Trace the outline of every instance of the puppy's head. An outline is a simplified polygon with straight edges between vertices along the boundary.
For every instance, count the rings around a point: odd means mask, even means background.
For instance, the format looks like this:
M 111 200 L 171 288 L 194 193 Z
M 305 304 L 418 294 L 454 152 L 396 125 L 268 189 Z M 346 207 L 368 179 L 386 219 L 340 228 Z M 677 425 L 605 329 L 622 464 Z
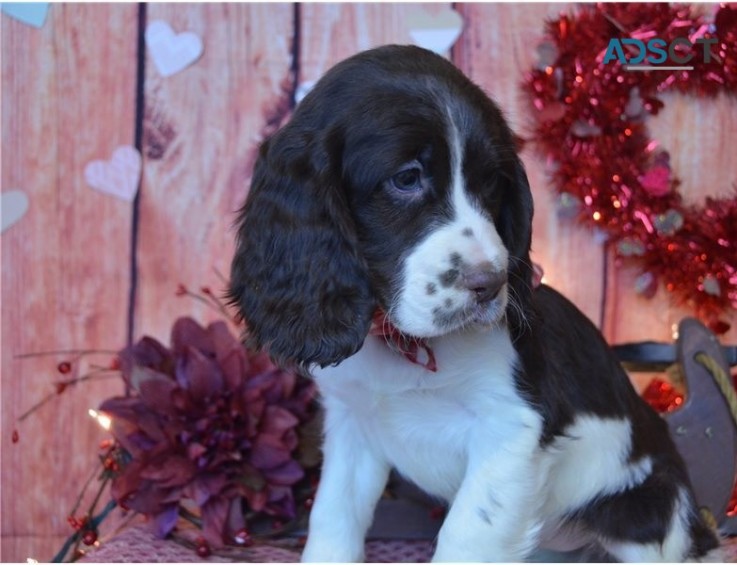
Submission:
M 373 312 L 380 306 L 400 331 L 418 337 L 439 336 L 470 325 L 491 325 L 506 319 L 513 329 L 519 326 L 532 283 L 529 255 L 532 208 L 531 194 L 507 124 L 495 104 L 447 60 L 417 47 L 387 46 L 358 54 L 332 68 L 298 106 L 290 122 L 261 147 L 249 194 L 240 215 L 236 254 L 232 266 L 230 295 L 247 321 L 252 346 L 268 349 L 273 357 L 283 362 L 334 364 L 358 351 L 368 332 Z

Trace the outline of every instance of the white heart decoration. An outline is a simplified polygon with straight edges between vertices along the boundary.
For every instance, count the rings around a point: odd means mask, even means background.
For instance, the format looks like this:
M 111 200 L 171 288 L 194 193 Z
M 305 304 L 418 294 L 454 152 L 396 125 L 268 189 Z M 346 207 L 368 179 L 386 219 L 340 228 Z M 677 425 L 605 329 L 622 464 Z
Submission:
M 1 216 L 1 221 L 0 232 L 3 232 L 22 218 L 29 208 L 29 200 L 27 195 L 21 190 L 9 190 L 1 194 L 0 201 L 2 211 Z
M 422 9 L 417 9 L 409 14 L 408 19 L 410 36 L 415 44 L 442 55 L 449 50 L 461 34 L 463 27 L 463 18 L 450 8 L 434 14 L 429 13 Z
M 109 162 L 100 160 L 90 162 L 84 169 L 84 176 L 87 183 L 94 189 L 104 193 L 112 195 L 128 202 L 133 201 L 137 192 L 140 179 L 142 163 L 140 154 L 135 148 L 128 146 L 122 146 L 115 149 Z
M 45 2 L 11 3 L 4 2 L 1 7 L 2 12 L 19 21 L 36 28 L 42 28 L 45 22 L 49 8 L 49 3 Z
M 295 92 L 295 104 L 299 104 L 310 91 L 315 87 L 316 81 L 306 81 L 299 84 Z
M 156 68 L 162 76 L 167 77 L 181 71 L 199 59 L 203 51 L 203 43 L 199 36 L 191 32 L 176 34 L 167 22 L 160 20 L 155 20 L 148 24 L 145 34 L 145 41 Z

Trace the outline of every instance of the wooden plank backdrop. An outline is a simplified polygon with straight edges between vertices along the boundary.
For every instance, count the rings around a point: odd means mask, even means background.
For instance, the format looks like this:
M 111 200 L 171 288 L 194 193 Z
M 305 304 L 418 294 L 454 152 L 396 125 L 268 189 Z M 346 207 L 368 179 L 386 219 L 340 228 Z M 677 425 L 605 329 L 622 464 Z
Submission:
M 234 233 L 231 228 L 249 184 L 251 162 L 266 119 L 280 112 L 280 99 L 288 106 L 288 89 L 290 85 L 294 10 L 291 4 L 261 4 L 149 4 L 147 11 L 147 21 L 165 20 L 177 31 L 191 31 L 203 38 L 205 45 L 202 57 L 185 71 L 164 79 L 147 58 L 145 88 L 144 171 L 140 199 L 137 300 L 135 305 L 134 332 L 136 336 L 151 335 L 168 343 L 172 321 L 182 314 L 191 314 L 204 323 L 217 316 L 216 312 L 201 303 L 175 295 L 179 282 L 195 291 L 208 286 L 214 294 L 223 295 L 224 287 L 215 270 L 227 277 L 234 244 Z
M 19 189 L 28 193 L 31 206 L 23 219 L 2 235 L 2 503 L 2 560 L 22 561 L 31 556 L 48 560 L 69 530 L 65 519 L 82 485 L 96 465 L 97 445 L 106 435 L 86 416 L 87 410 L 121 389 L 120 381 L 103 381 L 70 389 L 21 425 L 16 421 L 20 414 L 53 389 L 57 364 L 68 355 L 22 359 L 17 355 L 51 350 L 116 348 L 125 343 L 130 275 L 128 259 L 131 223 L 131 205 L 87 188 L 82 175 L 86 162 L 108 158 L 116 146 L 134 143 L 137 12 L 136 5 L 53 5 L 43 29 L 35 29 L 2 15 L 2 129 L 3 133 L 2 190 Z M 13 445 L 10 434 L 17 428 L 20 442 Z M 95 359 L 104 364 L 110 356 Z
M 411 43 L 410 26 L 418 10 L 436 16 L 454 8 L 464 19 L 464 31 L 447 56 L 499 101 L 515 130 L 524 135 L 529 123 L 519 84 L 534 61 L 544 21 L 573 8 L 572 4 L 245 4 L 53 5 L 41 30 L 2 15 L 2 190 L 22 189 L 30 196 L 30 209 L 24 218 L 2 234 L 2 400 L 1 465 L 2 561 L 50 558 L 69 531 L 65 518 L 92 467 L 98 442 L 104 435 L 86 416 L 87 409 L 121 390 L 118 379 L 71 389 L 20 425 L 17 417 L 53 389 L 57 364 L 69 355 L 19 359 L 22 354 L 62 349 L 118 349 L 130 333 L 135 340 L 147 333 L 168 343 L 172 321 L 182 314 L 206 322 L 218 316 L 196 300 L 175 296 L 179 283 L 195 290 L 207 285 L 217 295 L 225 288 L 216 270 L 227 276 L 232 251 L 234 214 L 245 196 L 257 142 L 286 118 L 298 86 L 318 79 L 332 64 L 362 49 L 387 43 Z M 522 152 L 536 201 L 533 257 L 546 268 L 546 280 L 569 296 L 615 342 L 646 339 L 670 340 L 672 325 L 689 312 L 671 307 L 664 291 L 647 301 L 633 292 L 635 271 L 617 265 L 610 250 L 586 231 L 558 218 L 542 160 L 529 146 Z M 737 130 L 734 101 L 703 102 L 674 96 L 652 124 L 653 134 L 668 145 L 686 197 L 697 201 L 707 195 L 725 194 L 737 174 L 730 144 Z M 142 175 L 138 199 L 133 204 L 89 189 L 82 172 L 89 161 L 108 158 L 116 146 L 134 144 L 137 129 L 141 130 Z M 143 25 L 161 19 L 177 32 L 192 31 L 203 39 L 204 52 L 197 62 L 173 76 L 162 77 L 149 56 L 137 57 Z M 724 339 L 737 342 L 736 327 Z M 671 135 L 676 129 L 690 132 L 688 136 Z M 10 440 L 17 428 L 20 441 Z M 142 69 L 143 85 L 136 83 Z

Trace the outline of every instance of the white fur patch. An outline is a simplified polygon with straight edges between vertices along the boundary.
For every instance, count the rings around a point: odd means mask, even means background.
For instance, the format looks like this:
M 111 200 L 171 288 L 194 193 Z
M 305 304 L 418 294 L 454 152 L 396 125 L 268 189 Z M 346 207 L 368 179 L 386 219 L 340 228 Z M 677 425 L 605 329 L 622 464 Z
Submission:
M 548 483 L 549 493 L 545 506 L 546 514 L 559 516 L 584 505 L 598 495 L 616 493 L 640 484 L 652 471 L 652 461 L 646 457 L 634 462 L 628 461 L 631 448 L 631 423 L 626 419 L 606 419 L 590 415 L 580 415 L 547 450 L 548 456 L 552 459 Z

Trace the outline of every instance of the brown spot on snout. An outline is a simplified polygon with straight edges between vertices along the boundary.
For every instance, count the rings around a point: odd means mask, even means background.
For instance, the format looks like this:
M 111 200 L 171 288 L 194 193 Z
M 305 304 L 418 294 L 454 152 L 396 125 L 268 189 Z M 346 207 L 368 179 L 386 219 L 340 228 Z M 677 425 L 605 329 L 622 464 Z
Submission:
M 452 286 L 458 279 L 460 275 L 460 269 L 453 268 L 441 273 L 439 277 L 439 281 L 442 286 L 446 288 Z

